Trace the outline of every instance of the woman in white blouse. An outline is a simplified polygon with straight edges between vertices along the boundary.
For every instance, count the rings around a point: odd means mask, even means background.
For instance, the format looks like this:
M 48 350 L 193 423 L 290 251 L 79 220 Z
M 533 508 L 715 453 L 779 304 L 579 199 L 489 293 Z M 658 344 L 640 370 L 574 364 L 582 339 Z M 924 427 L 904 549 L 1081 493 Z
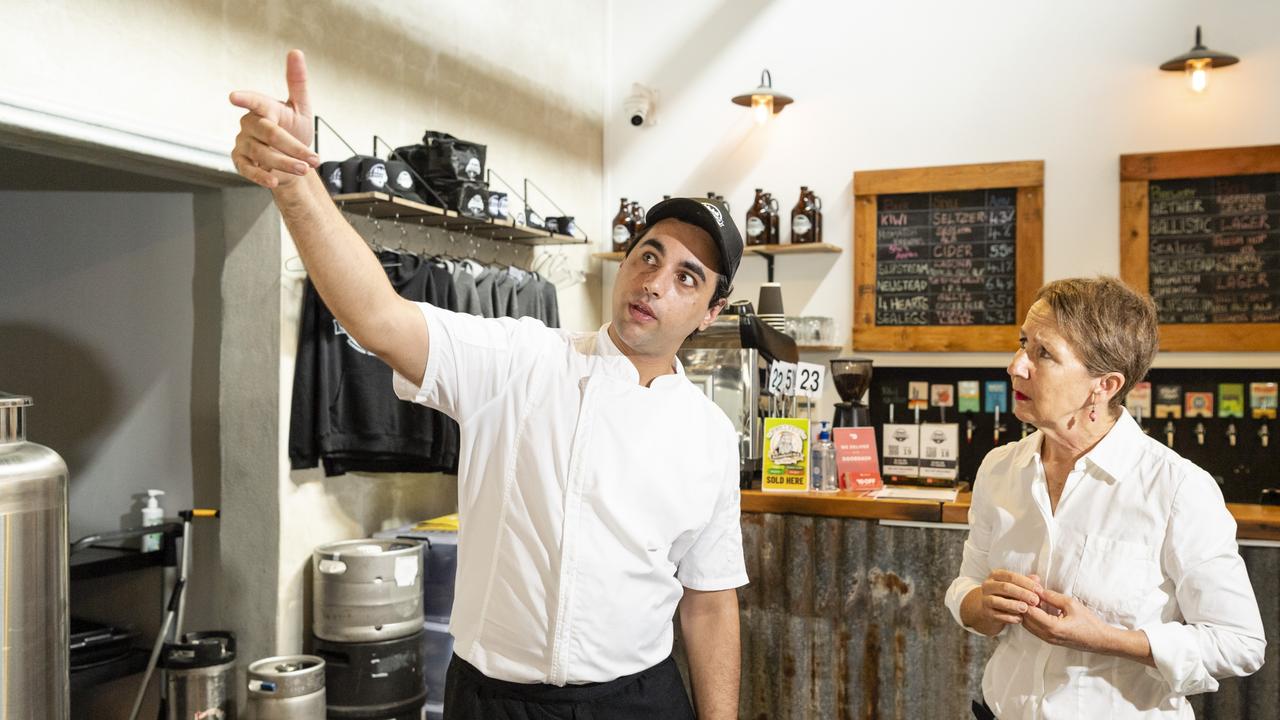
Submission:
M 969 517 L 970 529 L 959 575 L 947 591 L 946 604 L 963 628 L 999 640 L 982 678 L 986 708 L 974 706 L 980 718 L 989 711 L 999 718 L 1192 718 L 1186 696 L 1218 689 L 1217 678 L 1252 674 L 1263 663 L 1265 639 L 1256 600 L 1235 540 L 1236 526 L 1214 481 L 1206 472 L 1144 433 L 1121 405 L 1129 390 L 1144 376 L 1157 351 L 1157 317 L 1153 303 L 1114 278 L 1058 280 L 1041 289 L 1021 328 L 1021 346 L 1007 369 L 1014 389 L 1014 415 L 1039 429 L 1025 439 L 992 450 L 977 473 Z

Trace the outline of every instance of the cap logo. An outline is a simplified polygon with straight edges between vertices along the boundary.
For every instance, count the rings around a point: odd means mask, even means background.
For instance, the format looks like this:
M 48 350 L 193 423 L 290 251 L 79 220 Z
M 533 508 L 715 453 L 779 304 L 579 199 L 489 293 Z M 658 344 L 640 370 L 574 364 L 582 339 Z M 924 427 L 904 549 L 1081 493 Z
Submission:
M 710 203 L 703 202 L 702 204 L 707 208 L 714 218 L 719 227 L 724 227 L 724 223 L 722 214 L 716 206 Z

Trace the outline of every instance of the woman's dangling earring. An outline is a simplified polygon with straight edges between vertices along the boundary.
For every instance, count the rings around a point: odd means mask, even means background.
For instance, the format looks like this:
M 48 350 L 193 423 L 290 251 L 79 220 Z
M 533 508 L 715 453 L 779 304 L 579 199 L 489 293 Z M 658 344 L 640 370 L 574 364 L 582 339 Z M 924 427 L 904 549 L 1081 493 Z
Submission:
M 1097 418 L 1096 407 L 1096 401 L 1097 393 L 1095 390 L 1094 396 L 1094 400 L 1089 414 L 1089 418 L 1091 422 L 1096 422 Z

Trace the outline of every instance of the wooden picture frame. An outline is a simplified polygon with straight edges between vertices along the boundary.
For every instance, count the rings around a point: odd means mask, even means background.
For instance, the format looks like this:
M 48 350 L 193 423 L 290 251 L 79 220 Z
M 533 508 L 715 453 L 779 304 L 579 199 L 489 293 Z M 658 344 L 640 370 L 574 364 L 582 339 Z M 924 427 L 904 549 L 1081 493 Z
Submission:
M 1120 254 L 1121 278 L 1141 293 L 1150 293 L 1149 185 L 1152 180 L 1191 180 L 1215 177 L 1280 173 L 1280 145 L 1152 153 L 1128 154 L 1120 156 Z M 1168 351 L 1280 351 L 1280 323 L 1168 323 L 1160 325 L 1160 349 Z
M 1019 326 L 1043 281 L 1043 161 L 1006 162 L 854 172 L 853 180 L 855 210 L 854 231 L 854 321 L 852 345 L 854 350 L 939 352 L 960 351 L 1013 351 L 1017 346 Z M 1016 188 L 1015 321 L 1012 325 L 948 325 L 876 326 L 877 221 L 878 196 L 888 194 L 996 189 Z

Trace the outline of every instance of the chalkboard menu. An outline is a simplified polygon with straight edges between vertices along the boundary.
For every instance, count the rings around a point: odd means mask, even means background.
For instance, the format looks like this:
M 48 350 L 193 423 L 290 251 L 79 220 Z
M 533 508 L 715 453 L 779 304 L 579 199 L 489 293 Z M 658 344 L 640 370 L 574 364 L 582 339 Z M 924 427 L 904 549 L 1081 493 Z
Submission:
M 1148 189 L 1149 291 L 1157 304 L 1160 323 L 1280 323 L 1280 173 L 1235 176 L 1150 180 Z
M 942 326 L 1003 325 L 1016 324 L 1016 301 L 1017 188 L 984 189 L 910 193 L 880 194 L 876 199 L 876 218 L 875 326 Z

